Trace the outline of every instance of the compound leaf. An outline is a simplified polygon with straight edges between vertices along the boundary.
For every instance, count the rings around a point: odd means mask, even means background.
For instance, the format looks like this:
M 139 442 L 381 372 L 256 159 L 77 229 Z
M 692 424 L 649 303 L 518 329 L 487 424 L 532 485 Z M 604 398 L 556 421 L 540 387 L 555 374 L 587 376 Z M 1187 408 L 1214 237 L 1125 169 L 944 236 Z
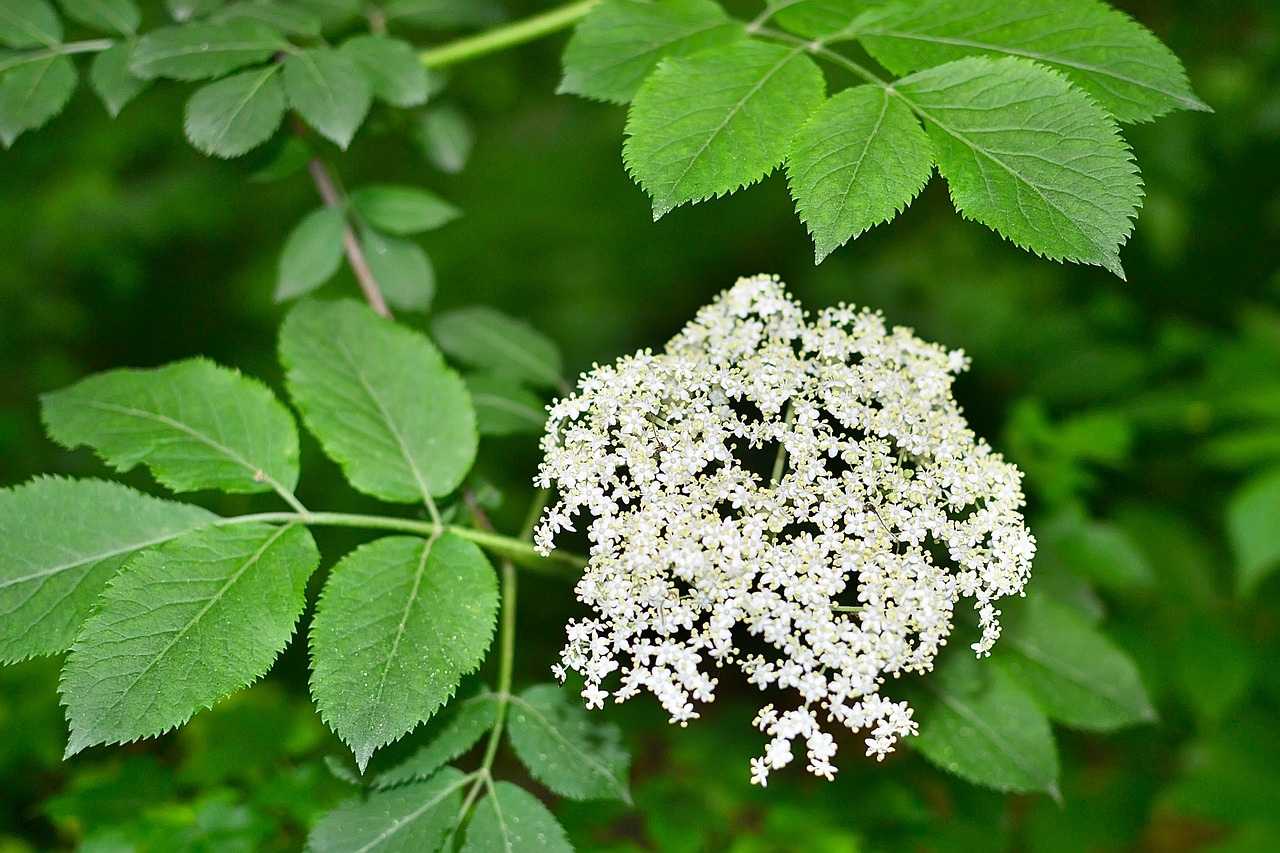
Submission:
M 343 149 L 347 147 L 367 114 L 371 103 L 372 93 L 369 77 L 355 60 L 343 54 L 324 47 L 296 52 L 284 62 L 284 84 L 289 102 L 308 124 Z
M 1248 483 L 1234 494 L 1228 503 L 1227 514 L 1227 526 L 1229 539 L 1236 558 L 1238 593 L 1242 596 L 1252 593 L 1262 581 L 1280 567 L 1280 469 L 1264 475 Z
M 475 306 L 455 310 L 438 316 L 432 323 L 432 333 L 439 346 L 451 357 L 470 366 L 510 376 L 538 387 L 555 388 L 560 384 L 563 370 L 561 355 L 555 343 L 528 323 L 487 307 Z
M 343 257 L 343 232 L 348 225 L 341 209 L 327 206 L 313 211 L 301 220 L 289 234 L 280 256 L 275 297 L 278 302 L 305 295 L 321 285 L 336 273 Z
M 455 768 L 446 767 L 428 780 L 349 798 L 321 818 L 311 832 L 306 849 L 312 853 L 350 853 L 357 850 L 366 853 L 420 853 L 439 850 L 448 832 L 454 827 L 463 803 L 463 789 L 469 778 Z
M 193 94 L 186 106 L 184 129 L 188 138 L 196 148 L 207 154 L 228 158 L 239 156 L 267 141 L 281 124 L 286 110 L 284 90 L 277 75 L 278 66 L 271 65 L 263 68 L 245 71 L 203 87 Z
M 858 28 L 857 37 L 872 56 L 896 74 L 903 75 L 973 55 L 993 57 L 1016 56 L 1050 66 L 1093 95 L 1120 122 L 1146 121 L 1175 109 L 1209 110 L 1191 91 L 1184 69 L 1176 57 L 1155 35 L 1123 13 L 1097 0 L 1040 0 L 1012 3 L 1007 0 L 926 0 L 893 6 Z
M 323 717 L 352 749 L 361 771 L 377 749 L 396 740 L 436 712 L 454 693 L 462 676 L 478 667 L 492 640 L 498 602 L 497 583 L 493 569 L 476 545 L 451 533 L 433 540 L 403 536 L 381 538 L 352 551 L 335 566 L 320 599 L 311 632 L 313 669 L 312 692 Z
M 665 58 L 637 92 L 628 116 L 623 156 L 628 172 L 651 197 L 655 220 L 678 205 L 730 193 L 757 181 L 782 163 L 795 130 L 824 99 L 824 83 L 821 71 L 801 49 L 744 40 L 734 44 L 705 50 L 689 58 Z
M 56 47 L 63 40 L 63 29 L 55 8 L 45 0 L 5 0 L 0 6 L 0 44 L 16 48 L 39 47 Z
M 232 492 L 292 491 L 298 476 L 298 437 L 292 416 L 265 385 L 205 359 L 195 358 L 152 369 L 119 369 L 93 375 L 65 389 L 42 396 L 42 413 L 50 437 L 69 448 L 87 445 L 116 470 L 126 471 L 143 462 L 160 483 L 177 492 L 211 488 Z
M 216 516 L 199 507 L 156 498 L 108 481 L 42 477 L 12 489 L 0 490 L 0 661 L 14 662 L 38 655 L 66 652 L 106 582 L 135 551 L 160 544 L 216 520 Z
M 1021 59 L 968 58 L 932 68 L 898 81 L 894 88 L 924 116 L 939 170 L 948 181 L 954 206 L 963 216 L 984 223 L 1017 245 L 1052 259 L 1100 265 L 1123 278 L 1118 251 L 1131 231 L 1141 197 L 1141 183 L 1133 158 L 1114 121 L 1089 97 L 1057 73 Z
M 583 707 L 568 696 L 564 690 L 551 683 L 531 686 L 512 700 L 508 728 L 511 745 L 532 776 L 559 795 L 574 799 L 617 799 L 630 803 L 627 777 L 629 760 L 616 725 L 593 722 Z
M 408 782 L 427 779 L 447 763 L 463 755 L 475 745 L 485 733 L 492 729 L 497 720 L 498 698 L 494 693 L 486 692 L 464 700 L 454 700 L 442 713 L 428 722 L 428 728 L 436 727 L 435 732 L 426 745 L 400 764 L 378 775 L 372 784 L 380 788 L 390 787 Z
M 46 57 L 23 64 L 5 73 L 0 79 L 0 140 L 7 148 L 25 131 L 39 128 L 62 111 L 77 86 L 77 74 L 72 60 L 66 56 L 53 54 Z
M 90 84 L 103 102 L 108 112 L 113 118 L 149 84 L 137 77 L 129 70 L 133 47 L 130 42 L 120 42 L 94 56 L 90 69 Z
M 666 0 L 662 2 L 640 2 L 636 0 L 606 0 L 593 8 L 576 29 L 564 52 L 564 74 L 557 91 L 618 103 L 627 103 L 635 96 L 644 79 L 663 57 L 689 55 L 710 47 L 728 44 L 744 39 L 747 31 L 741 22 L 730 19 L 720 4 L 706 0 Z
M 68 16 L 91 28 L 127 36 L 134 36 L 141 21 L 141 12 L 135 0 L 58 0 Z
M 439 351 L 422 335 L 384 319 L 367 307 L 351 301 L 327 303 L 304 301 L 291 311 L 281 330 L 280 350 L 289 390 L 307 424 L 330 456 L 340 463 L 351 483 L 361 491 L 389 501 L 414 502 L 447 495 L 461 483 L 474 461 L 477 443 L 474 411 L 461 378 L 446 366 Z
M 410 311 L 426 311 L 431 305 L 435 288 L 435 272 L 428 256 L 421 246 L 410 240 L 382 234 L 373 229 L 365 229 L 361 243 L 369 268 L 383 295 L 392 307 Z
M 553 853 L 572 853 L 573 848 L 555 817 L 537 797 L 516 785 L 505 781 L 497 781 L 490 792 L 477 806 L 467 830 L 466 842 L 461 853 L 533 853 L 538 850 Z
M 829 253 L 872 226 L 892 219 L 914 199 L 932 174 L 933 154 L 929 139 L 914 115 L 903 103 L 881 87 L 859 86 L 842 91 L 819 107 L 797 133 L 787 162 L 788 180 L 798 215 L 806 224 L 816 244 L 816 261 L 820 263 Z
M 438 228 L 460 216 L 461 210 L 432 193 L 415 187 L 388 185 L 370 185 L 353 192 L 350 199 L 357 212 L 373 227 L 385 233 L 402 236 L 419 233 Z
M 306 581 L 319 562 L 319 554 L 307 529 L 294 525 L 279 527 L 259 523 L 197 529 L 135 556 L 105 588 L 97 609 L 79 633 L 64 669 L 61 688 L 71 730 L 67 756 L 97 743 L 120 743 L 165 732 L 263 675 L 288 641 L 303 608 Z
M 288 43 L 277 30 L 257 21 L 245 19 L 235 19 L 219 23 L 193 23 L 155 29 L 139 39 L 134 51 L 131 69 L 137 76 L 144 78 L 163 77 L 191 81 L 220 77 L 241 68 L 266 61 L 276 52 L 288 48 Z
M 400 107 L 415 107 L 427 102 L 429 94 L 428 75 L 412 46 L 402 40 L 376 35 L 359 35 L 344 41 L 339 52 L 359 64 L 369 81 L 374 95 L 387 103 Z
M 1012 681 L 1032 696 L 1052 719 L 1072 727 L 1094 731 L 1110 731 L 1133 724 L 1154 721 L 1156 715 L 1133 661 L 1081 616 L 1040 594 L 1029 598 L 1025 622 L 1002 645 L 1001 663 Z

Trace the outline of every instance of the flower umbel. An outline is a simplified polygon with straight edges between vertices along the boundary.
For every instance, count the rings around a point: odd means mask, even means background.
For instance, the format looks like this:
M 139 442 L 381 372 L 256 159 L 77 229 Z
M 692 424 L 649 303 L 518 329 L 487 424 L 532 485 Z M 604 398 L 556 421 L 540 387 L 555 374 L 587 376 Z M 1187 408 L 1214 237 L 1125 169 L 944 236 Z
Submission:
M 836 743 L 821 724 L 833 722 L 866 734 L 867 753 L 881 758 L 916 728 L 911 708 L 880 693 L 887 674 L 928 671 L 951 631 L 958 599 L 971 599 L 983 634 L 972 649 L 986 655 L 1000 634 L 996 599 L 1023 591 L 1036 545 L 1023 522 L 1019 471 L 972 434 L 949 392 L 968 359 L 885 324 L 880 314 L 837 305 L 811 322 L 774 276 L 742 279 L 708 306 L 659 354 L 644 351 L 584 375 L 576 393 L 552 406 L 538 481 L 544 487 L 557 483 L 561 499 L 544 514 L 535 537 L 544 554 L 584 510 L 589 517 L 590 562 L 575 591 L 595 615 L 569 623 L 562 664 L 584 676 L 587 707 L 601 707 L 609 694 L 601 685 L 617 671 L 619 683 L 611 695 L 620 703 L 646 688 L 681 725 L 697 716 L 696 705 L 713 700 L 719 669 L 736 668 L 763 691 L 776 691 L 785 711 L 766 703 L 754 722 L 772 740 L 750 766 L 754 783 L 793 761 L 793 741 L 803 740 L 809 772 L 832 779 Z

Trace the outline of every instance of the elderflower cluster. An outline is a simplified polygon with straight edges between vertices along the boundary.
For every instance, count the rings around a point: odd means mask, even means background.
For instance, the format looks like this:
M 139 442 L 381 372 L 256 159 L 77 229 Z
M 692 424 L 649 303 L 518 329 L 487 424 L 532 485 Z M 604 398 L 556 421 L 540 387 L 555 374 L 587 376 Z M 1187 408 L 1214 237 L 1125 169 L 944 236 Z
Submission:
M 572 668 L 584 677 L 586 706 L 601 707 L 609 694 L 602 684 L 616 673 L 618 703 L 648 689 L 681 725 L 698 716 L 695 706 L 713 700 L 720 670 L 738 668 L 750 683 L 779 697 L 762 708 L 754 723 L 770 740 L 762 756 L 752 760 L 752 781 L 760 783 L 793 760 L 793 742 L 803 741 L 809 772 L 832 779 L 836 746 L 829 723 L 864 732 L 867 754 L 883 758 L 899 738 L 917 731 L 910 706 L 881 695 L 886 676 L 928 671 L 952 629 L 954 608 L 961 596 L 972 600 L 983 635 L 972 649 L 986 655 L 1000 633 L 996 599 L 1023 591 L 1035 545 L 1022 519 L 1021 473 L 970 431 L 950 393 L 953 376 L 967 367 L 965 355 L 922 341 L 905 328 L 887 329 L 880 314 L 841 306 L 824 310 L 812 324 L 774 276 L 743 279 L 708 306 L 659 354 L 644 351 L 583 375 L 578 392 L 551 407 L 539 485 L 558 484 L 560 500 L 543 515 L 534 540 L 544 555 L 584 511 L 589 519 L 590 561 L 575 590 L 594 615 L 569 623 L 559 678 Z

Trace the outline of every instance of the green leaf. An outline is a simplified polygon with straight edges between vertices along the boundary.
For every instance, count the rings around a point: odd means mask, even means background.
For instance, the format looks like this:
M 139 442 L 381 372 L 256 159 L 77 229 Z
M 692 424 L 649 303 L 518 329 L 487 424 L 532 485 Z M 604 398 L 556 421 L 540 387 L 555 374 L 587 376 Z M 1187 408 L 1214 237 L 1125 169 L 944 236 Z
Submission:
M 288 641 L 303 608 L 306 581 L 320 560 L 311 536 L 304 527 L 244 524 L 195 530 L 135 556 L 108 585 L 95 612 L 84 625 L 67 660 L 60 688 L 71 728 L 68 757 L 93 744 L 126 742 L 165 732 L 262 676 Z
M 76 88 L 77 74 L 72 60 L 66 56 L 56 54 L 22 65 L 7 72 L 0 80 L 0 141 L 8 148 L 25 131 L 39 128 L 63 109 Z
M 342 209 L 326 206 L 313 211 L 301 220 L 287 238 L 279 260 L 275 300 L 282 301 L 299 297 L 317 288 L 335 274 L 341 262 L 344 250 L 343 233 L 347 225 Z
M 794 131 L 824 99 L 824 81 L 819 68 L 799 49 L 748 41 L 706 50 L 690 58 L 665 58 L 643 84 L 630 107 L 623 156 L 628 172 L 652 198 L 655 220 L 678 205 L 731 193 L 764 177 L 784 160 Z
M 366 34 L 352 37 L 341 45 L 340 52 L 360 65 L 371 84 L 373 95 L 388 103 L 400 107 L 413 107 L 426 103 L 429 94 L 428 75 L 412 46 L 399 39 Z
M 212 18 L 217 22 L 240 19 L 254 20 L 268 25 L 280 31 L 308 37 L 316 37 L 320 35 L 322 24 L 320 16 L 312 10 L 296 5 L 288 5 L 278 2 L 253 2 L 242 0 L 220 10 Z
M 522 853 L 545 850 L 551 853 L 572 853 L 573 848 L 553 814 L 531 793 L 509 782 L 499 781 L 492 786 L 489 794 L 478 804 L 467 830 L 466 842 L 461 853 L 490 853 L 497 850 L 503 853 Z
M 288 48 L 288 42 L 274 29 L 254 20 L 233 20 L 221 23 L 195 23 L 161 28 L 149 32 L 139 40 L 135 48 L 131 69 L 137 76 L 144 78 L 163 77 L 191 81 L 220 77 L 241 68 L 266 61 L 276 52 Z
M 360 242 L 371 272 L 383 295 L 391 306 L 403 310 L 425 312 L 430 306 L 435 292 L 435 274 L 429 258 L 421 247 L 413 241 L 385 235 L 371 229 L 365 229 Z
M 914 746 L 931 762 L 945 770 L 973 782 L 999 790 L 1016 792 L 1045 791 L 1057 798 L 1058 759 L 1050 723 L 1035 701 L 1000 671 L 988 669 L 970 659 L 957 659 L 931 677 L 938 699 L 922 711 Z
M 415 137 L 427 160 L 436 168 L 447 174 L 458 174 L 465 167 L 475 142 L 475 135 L 470 123 L 465 116 L 455 108 L 446 105 L 424 111 L 414 127 Z
M 1062 520 L 1037 535 L 1042 541 L 1042 552 L 1055 555 L 1076 574 L 1109 589 L 1121 592 L 1150 589 L 1155 583 L 1155 575 L 1149 560 L 1125 530 L 1112 523 L 1090 519 L 1072 519 Z
M 820 106 L 796 134 L 788 160 L 788 181 L 798 214 L 814 238 L 818 264 L 833 250 L 876 224 L 889 221 L 908 206 L 932 175 L 933 153 L 928 137 L 909 108 L 881 87 L 857 85 L 838 94 Z
M 343 54 L 324 47 L 293 53 L 284 63 L 284 85 L 290 104 L 307 123 L 345 150 L 369 111 L 372 93 L 369 77 L 358 62 Z
M 426 779 L 446 764 L 466 754 L 497 722 L 498 699 L 495 693 L 487 692 L 461 701 L 455 700 L 441 713 L 428 722 L 428 727 L 438 727 L 428 743 L 399 765 L 378 775 L 373 783 L 375 787 L 383 788 Z
M 56 47 L 63 40 L 63 28 L 54 7 L 45 0 L 5 0 L 0 6 L 0 44 L 15 48 L 36 47 Z
M 106 582 L 134 551 L 156 545 L 211 522 L 217 517 L 200 507 L 158 499 L 112 482 L 43 477 L 12 489 L 0 490 L 0 661 L 14 662 L 38 655 L 54 654 L 67 650 Z
M 431 324 L 432 333 L 439 346 L 451 357 L 467 365 L 511 376 L 538 387 L 557 388 L 562 381 L 563 366 L 560 353 L 555 343 L 528 323 L 482 305 L 454 310 L 439 316 Z
M 311 631 L 312 691 L 322 716 L 353 751 L 362 773 L 375 750 L 395 741 L 432 715 L 452 697 L 462 676 L 478 668 L 492 640 L 498 604 L 497 580 L 492 567 L 476 544 L 447 532 L 433 541 L 401 535 L 374 540 L 347 555 L 334 568 L 318 604 Z
M 593 8 L 577 27 L 564 52 L 564 75 L 557 91 L 618 103 L 627 103 L 635 96 L 642 83 L 663 57 L 686 56 L 707 48 L 733 43 L 745 39 L 746 31 L 741 22 L 730 19 L 722 7 L 711 0 L 666 0 L 662 2 L 640 2 L 636 0 L 606 0 Z
M 1273 470 L 1249 482 L 1232 495 L 1227 508 L 1227 533 L 1236 558 L 1237 572 L 1237 592 L 1242 597 L 1250 595 L 1262 581 L 1280 567 L 1280 470 Z
M 202 87 L 187 102 L 184 126 L 187 137 L 196 148 L 207 154 L 228 158 L 239 156 L 267 141 L 281 124 L 285 113 L 285 94 L 277 74 L 278 66 L 273 65 L 263 68 L 246 71 Z
M 122 472 L 144 462 L 159 482 L 176 492 L 212 488 L 230 492 L 292 491 L 298 476 L 298 438 L 293 418 L 264 384 L 207 360 L 195 358 L 152 369 L 120 369 L 93 375 L 67 388 L 42 396 L 42 414 L 50 436 L 65 447 L 91 446 L 105 462 Z
M 90 76 L 90 84 L 103 102 L 108 112 L 114 119 L 124 107 L 146 88 L 148 83 L 138 78 L 129 70 L 133 47 L 130 42 L 120 42 L 96 55 L 91 63 Z
M 310 833 L 307 849 L 311 853 L 422 853 L 439 850 L 450 830 L 454 828 L 463 804 L 463 788 L 470 778 L 448 766 L 427 781 L 351 797 L 323 816 Z
M 459 486 L 474 462 L 477 440 L 473 410 L 461 378 L 446 366 L 438 350 L 424 336 L 380 317 L 370 309 L 350 301 L 327 303 L 304 301 L 291 311 L 282 328 L 280 348 L 288 389 L 312 432 L 319 438 L 326 452 L 340 464 L 352 484 L 361 491 L 389 501 L 414 502 L 447 495 Z
M 479 432 L 483 435 L 508 435 L 522 433 L 542 433 L 547 417 L 547 408 L 545 403 L 513 377 L 499 374 L 469 375 L 465 380 L 475 408 Z
M 894 6 L 873 0 L 766 0 L 771 19 L 785 30 L 826 44 L 856 37 L 865 24 L 884 15 Z
M 1074 728 L 1096 731 L 1110 731 L 1138 723 L 1155 721 L 1156 715 L 1134 662 L 1084 618 L 1042 595 L 1029 596 L 1024 623 L 1002 643 L 1001 664 L 1011 680 L 1032 696 L 1052 719 Z
M 223 0 L 165 0 L 165 4 L 174 20 L 181 23 L 191 19 L 205 16 L 219 9 L 223 4 Z
M 615 725 L 593 722 L 584 708 L 562 689 L 552 684 L 541 684 L 530 687 L 512 699 L 508 727 L 511 745 L 532 776 L 558 795 L 574 799 L 616 799 L 630 803 L 627 776 L 629 757 L 621 744 L 620 733 Z
M 1146 121 L 1175 109 L 1209 110 L 1191 91 L 1184 69 L 1174 54 L 1148 30 L 1123 13 L 1097 0 L 1039 0 L 1033 3 L 1012 3 L 1004 0 L 923 0 L 886 7 L 886 12 L 859 29 L 858 38 L 871 55 L 895 74 L 902 75 L 970 56 L 1021 57 L 1051 66 L 1091 94 L 1120 122 Z
M 438 228 L 460 216 L 460 210 L 432 193 L 415 187 L 386 185 L 370 185 L 362 188 L 351 194 L 350 200 L 356 211 L 372 226 L 382 232 L 401 236 L 419 233 Z
M 60 5 L 69 17 L 91 28 L 131 37 L 135 34 L 141 22 L 141 12 L 135 0 L 59 0 Z
M 1015 244 L 1049 258 L 1101 265 L 1123 279 L 1118 250 L 1130 234 L 1141 197 L 1141 183 L 1131 153 L 1113 121 L 1095 102 L 1060 75 L 1021 59 L 968 58 L 924 71 L 897 82 L 894 88 L 923 114 L 940 171 L 949 182 L 953 203 L 962 215 L 986 224 Z

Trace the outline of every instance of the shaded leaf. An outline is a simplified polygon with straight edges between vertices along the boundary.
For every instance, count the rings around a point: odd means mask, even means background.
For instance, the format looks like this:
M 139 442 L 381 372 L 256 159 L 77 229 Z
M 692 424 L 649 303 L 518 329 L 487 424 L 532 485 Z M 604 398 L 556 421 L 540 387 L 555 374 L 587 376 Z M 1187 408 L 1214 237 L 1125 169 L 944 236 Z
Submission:
M 373 94 L 387 103 L 401 107 L 413 107 L 426 103 L 429 94 L 428 75 L 412 46 L 401 40 L 382 36 L 365 34 L 353 37 L 344 42 L 339 51 L 359 64 L 370 82 Z
M 441 348 L 451 357 L 467 365 L 505 374 L 538 387 L 557 388 L 562 380 L 562 359 L 558 348 L 552 340 L 524 321 L 483 306 L 473 306 L 445 313 L 435 319 L 431 327 L 433 336 Z
M 456 699 L 439 715 L 428 722 L 428 727 L 438 727 L 428 743 L 403 762 L 377 776 L 373 784 L 377 787 L 388 787 L 428 778 L 446 764 L 464 755 L 495 725 L 497 719 L 498 697 L 489 691 L 462 701 Z
M 530 687 L 512 699 L 508 727 L 509 739 L 514 750 L 534 778 L 559 795 L 574 799 L 616 799 L 630 803 L 627 779 L 629 760 L 616 725 L 591 721 L 586 710 L 570 694 L 553 684 L 542 684 Z
M 371 309 L 350 301 L 327 303 L 304 301 L 291 311 L 281 330 L 280 350 L 288 387 L 308 426 L 357 489 L 388 501 L 413 502 L 449 494 L 463 481 L 475 457 L 477 440 L 472 407 L 461 378 L 446 366 L 438 350 L 422 335 L 377 316 Z
M 0 6 L 0 44 L 16 48 L 57 46 L 63 40 L 63 29 L 55 8 L 46 0 L 5 0 Z
M 522 433 L 542 433 L 547 417 L 547 405 L 513 377 L 499 374 L 466 376 L 466 383 L 476 411 L 478 429 L 482 435 L 508 435 Z
M 729 18 L 722 6 L 710 0 L 667 0 L 663 2 L 640 2 L 636 0 L 607 0 L 599 4 L 579 23 L 564 52 L 564 75 L 556 91 L 625 104 L 634 97 L 644 79 L 663 57 L 687 56 L 713 46 L 729 44 L 746 38 L 746 30 L 742 23 Z
M 223 0 L 164 0 L 171 17 L 176 21 L 183 22 L 210 14 L 220 8 L 223 4 Z
M 455 108 L 446 105 L 425 110 L 414 127 L 415 136 L 428 161 L 439 170 L 447 174 L 456 174 L 465 167 L 475 142 L 475 135 L 470 123 L 464 115 Z
M 356 211 L 372 226 L 382 232 L 400 236 L 419 233 L 437 228 L 459 217 L 462 213 L 456 207 L 432 193 L 415 187 L 388 185 L 371 185 L 362 188 L 351 194 L 350 200 Z
M 69 448 L 87 445 L 116 470 L 128 470 L 140 463 L 146 464 L 159 482 L 177 492 L 211 488 L 232 492 L 292 491 L 298 476 L 298 437 L 292 417 L 266 386 L 235 371 L 198 357 L 153 369 L 120 369 L 93 375 L 67 388 L 42 396 L 42 415 L 51 438 Z
M 651 197 L 655 220 L 678 205 L 727 194 L 759 180 L 783 162 L 795 130 L 824 99 L 824 80 L 818 67 L 799 49 L 747 41 L 706 50 L 690 58 L 665 58 L 643 84 L 630 107 L 622 156 L 630 174 Z
M 1021 59 L 968 58 L 924 71 L 897 82 L 894 88 L 923 113 L 940 172 L 947 178 L 955 208 L 966 217 L 984 223 L 1017 245 L 1049 258 L 1099 265 L 1124 278 L 1117 249 L 1128 239 L 1141 197 L 1141 183 L 1132 157 L 1113 120 L 1086 95 L 1060 75 Z
M 160 544 L 217 519 L 201 507 L 158 499 L 113 482 L 42 477 L 16 488 L 0 490 L 0 661 L 14 662 L 38 655 L 54 654 L 67 650 L 106 582 L 135 551 Z
M 1238 592 L 1242 597 L 1251 594 L 1263 580 L 1280 567 L 1280 470 L 1274 470 L 1249 482 L 1232 495 L 1227 508 L 1227 529 L 1231 545 L 1236 558 Z
M 303 296 L 323 284 L 337 272 L 344 253 L 343 232 L 348 225 L 341 209 L 327 206 L 313 211 L 301 220 L 290 233 L 282 250 L 279 262 L 275 298 L 278 302 Z
M 90 74 L 90 83 L 103 102 L 108 112 L 113 118 L 148 85 L 147 81 L 138 78 L 129 70 L 132 54 L 132 44 L 128 42 L 120 42 L 96 55 L 91 63 Z
M 77 74 L 72 60 L 66 56 L 54 54 L 9 70 L 0 80 L 0 141 L 8 148 L 24 131 L 37 129 L 62 111 L 76 88 Z
M 430 307 L 435 292 L 435 274 L 429 258 L 421 246 L 410 240 L 385 235 L 371 229 L 366 229 L 360 241 L 369 267 L 383 295 L 391 306 L 402 310 L 425 311 Z
M 882 87 L 858 86 L 842 91 L 819 107 L 796 134 L 788 160 L 788 180 L 798 215 L 806 224 L 816 244 L 816 261 L 820 263 L 830 252 L 874 225 L 891 220 L 916 197 L 933 172 L 933 155 L 929 139 L 911 111 Z
M 469 779 L 459 771 L 448 766 L 427 781 L 351 797 L 323 816 L 315 826 L 308 839 L 307 850 L 313 853 L 351 853 L 358 850 L 367 853 L 421 853 L 439 850 L 448 832 L 455 826 L 463 801 L 462 789 Z
M 141 21 L 141 12 L 135 0 L 59 0 L 60 5 L 69 17 L 91 28 L 117 33 L 126 36 L 134 36 Z
M 1149 589 L 1155 584 L 1155 574 L 1147 557 L 1124 529 L 1112 523 L 1091 519 L 1073 519 L 1063 519 L 1036 536 L 1042 543 L 1042 552 L 1049 552 L 1056 556 L 1073 572 L 1104 587 L 1121 592 Z
M 198 529 L 135 556 L 108 585 L 94 614 L 86 621 L 67 660 L 60 688 L 71 728 L 67 756 L 94 744 L 125 742 L 165 732 L 263 675 L 288 641 L 303 607 L 306 581 L 320 559 L 309 532 L 300 526 L 242 525 Z
M 213 15 L 212 19 L 219 22 L 240 19 L 254 20 L 270 26 L 280 31 L 304 36 L 315 37 L 320 35 L 322 25 L 320 16 L 310 9 L 294 4 L 286 4 L 278 2 L 252 2 L 252 0 L 243 0 L 224 7 Z
M 285 94 L 277 74 L 278 66 L 271 65 L 261 69 L 250 70 L 202 87 L 188 101 L 185 114 L 184 129 L 188 138 L 195 147 L 205 153 L 226 158 L 239 156 L 267 141 L 281 124 L 285 111 Z
M 432 715 L 452 697 L 462 676 L 478 667 L 491 643 L 498 605 L 497 581 L 492 567 L 475 543 L 446 533 L 433 541 L 407 536 L 384 537 L 355 549 L 334 567 L 319 602 L 311 630 L 312 692 L 323 717 L 352 749 L 361 772 L 376 749 L 395 741 Z
M 488 853 L 495 850 L 504 853 L 523 853 L 527 851 L 549 851 L 553 853 L 570 853 L 573 849 L 554 815 L 531 793 L 509 782 L 497 781 L 490 792 L 477 806 L 467 830 L 466 840 L 461 853 Z
M 131 68 L 136 75 L 143 78 L 163 77 L 191 81 L 219 77 L 248 65 L 265 62 L 277 51 L 286 49 L 289 43 L 274 29 L 254 20 L 233 20 L 220 23 L 196 23 L 160 28 L 149 32 L 139 40 L 135 48 Z
M 293 53 L 284 63 L 284 85 L 290 104 L 308 124 L 343 149 L 347 147 L 366 116 L 371 103 L 372 91 L 369 78 L 356 61 L 341 53 L 325 48 L 318 48 Z

